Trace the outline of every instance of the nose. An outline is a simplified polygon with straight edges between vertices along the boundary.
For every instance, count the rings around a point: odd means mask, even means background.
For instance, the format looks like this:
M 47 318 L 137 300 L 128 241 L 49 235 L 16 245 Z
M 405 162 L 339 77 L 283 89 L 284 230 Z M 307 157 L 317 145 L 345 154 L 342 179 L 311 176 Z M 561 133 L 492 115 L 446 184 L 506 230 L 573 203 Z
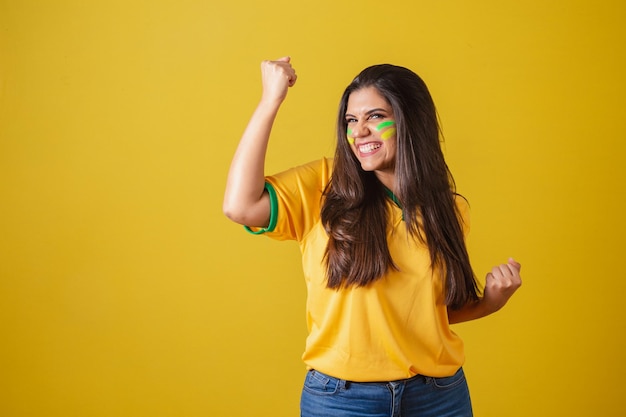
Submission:
M 356 139 L 357 138 L 365 137 L 369 135 L 370 131 L 366 124 L 364 122 L 358 121 L 352 128 L 352 134 L 351 136 Z

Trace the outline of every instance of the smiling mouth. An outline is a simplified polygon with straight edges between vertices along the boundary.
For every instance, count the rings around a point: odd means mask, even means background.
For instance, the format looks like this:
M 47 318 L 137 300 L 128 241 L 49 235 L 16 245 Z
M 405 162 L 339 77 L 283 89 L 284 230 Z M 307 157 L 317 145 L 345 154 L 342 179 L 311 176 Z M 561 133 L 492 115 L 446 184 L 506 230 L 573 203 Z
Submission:
M 379 143 L 367 143 L 365 144 L 359 145 L 358 148 L 359 152 L 363 154 L 367 154 L 372 152 L 378 149 L 383 145 Z

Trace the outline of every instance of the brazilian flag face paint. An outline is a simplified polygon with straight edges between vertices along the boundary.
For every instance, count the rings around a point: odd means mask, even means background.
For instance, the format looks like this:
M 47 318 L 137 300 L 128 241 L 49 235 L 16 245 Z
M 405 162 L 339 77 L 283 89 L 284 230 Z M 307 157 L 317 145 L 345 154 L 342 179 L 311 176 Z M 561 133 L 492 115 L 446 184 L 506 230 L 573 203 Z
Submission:
M 352 133 L 353 133 L 352 129 L 348 128 L 346 134 L 347 132 L 347 140 L 350 145 L 354 144 L 354 138 L 352 137 Z
M 376 126 L 376 131 L 381 132 L 382 132 L 380 136 L 382 140 L 387 140 L 396 134 L 395 121 L 389 120 L 390 121 L 386 121 L 382 122 Z
M 379 135 L 381 139 L 386 141 L 394 135 L 396 134 L 395 121 L 391 120 L 387 120 L 389 121 L 384 121 L 375 126 L 375 130 L 378 132 L 383 132 Z M 351 128 L 347 128 L 346 134 L 347 136 L 347 140 L 350 145 L 354 144 L 355 140 L 353 136 L 353 131 Z

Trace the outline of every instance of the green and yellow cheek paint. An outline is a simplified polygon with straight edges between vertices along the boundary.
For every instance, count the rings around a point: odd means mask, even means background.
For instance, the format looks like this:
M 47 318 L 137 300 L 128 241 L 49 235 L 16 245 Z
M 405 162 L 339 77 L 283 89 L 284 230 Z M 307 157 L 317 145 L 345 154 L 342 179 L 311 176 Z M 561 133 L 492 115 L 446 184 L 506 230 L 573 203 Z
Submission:
M 382 140 L 387 140 L 396 134 L 395 121 L 389 120 L 390 121 L 386 121 L 382 122 L 375 127 L 376 131 L 381 132 L 382 132 L 380 136 Z
M 347 140 L 350 145 L 354 144 L 355 140 L 353 136 L 352 138 L 352 133 L 353 133 L 352 129 L 348 128 L 346 133 L 347 135 Z
M 396 134 L 395 121 L 389 120 L 390 121 L 385 121 L 378 124 L 374 129 L 378 132 L 382 132 L 380 136 L 382 140 L 387 140 Z M 353 136 L 352 137 L 353 131 L 350 127 L 346 130 L 347 140 L 350 145 L 354 144 L 355 140 Z

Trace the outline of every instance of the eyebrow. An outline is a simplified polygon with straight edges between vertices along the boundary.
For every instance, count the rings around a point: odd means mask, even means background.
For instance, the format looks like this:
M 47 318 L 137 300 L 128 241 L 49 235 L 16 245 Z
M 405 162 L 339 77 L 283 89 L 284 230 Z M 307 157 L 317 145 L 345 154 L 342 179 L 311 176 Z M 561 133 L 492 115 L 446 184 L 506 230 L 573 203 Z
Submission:
M 374 109 L 368 110 L 365 114 L 365 115 L 369 115 L 373 113 L 379 112 L 390 113 L 389 110 L 387 110 L 383 108 L 376 108 Z M 357 117 L 349 113 L 346 113 L 344 117 L 350 116 L 353 117 Z

